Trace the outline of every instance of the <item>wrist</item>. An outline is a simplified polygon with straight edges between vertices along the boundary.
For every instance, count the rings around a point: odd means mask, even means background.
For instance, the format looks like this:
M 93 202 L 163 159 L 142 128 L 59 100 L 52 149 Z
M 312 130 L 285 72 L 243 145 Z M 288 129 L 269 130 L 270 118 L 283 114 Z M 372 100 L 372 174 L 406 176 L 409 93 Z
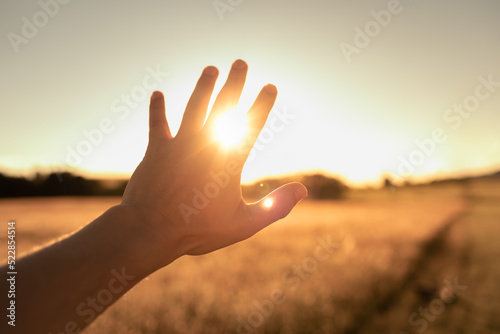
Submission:
M 153 228 L 151 222 L 158 219 L 144 209 L 129 205 L 120 204 L 109 209 L 100 217 L 104 220 L 103 224 L 108 231 L 104 232 L 113 236 L 113 242 L 117 244 L 117 249 L 121 254 L 121 258 L 124 266 L 130 268 L 140 276 L 145 277 L 157 270 L 167 265 L 183 255 L 180 246 L 179 238 L 173 229 L 168 230 L 168 225 L 162 227 L 161 232 Z

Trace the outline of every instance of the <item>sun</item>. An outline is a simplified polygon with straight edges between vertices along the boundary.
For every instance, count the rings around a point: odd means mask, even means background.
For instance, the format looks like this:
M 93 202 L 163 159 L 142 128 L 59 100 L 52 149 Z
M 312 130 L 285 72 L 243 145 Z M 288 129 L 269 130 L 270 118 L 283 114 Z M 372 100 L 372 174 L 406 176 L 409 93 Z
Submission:
M 222 144 L 227 147 L 234 147 L 238 145 L 243 139 L 247 132 L 247 120 L 244 115 L 240 115 L 235 112 L 228 112 L 220 117 L 217 122 L 215 128 L 215 135 L 218 141 Z

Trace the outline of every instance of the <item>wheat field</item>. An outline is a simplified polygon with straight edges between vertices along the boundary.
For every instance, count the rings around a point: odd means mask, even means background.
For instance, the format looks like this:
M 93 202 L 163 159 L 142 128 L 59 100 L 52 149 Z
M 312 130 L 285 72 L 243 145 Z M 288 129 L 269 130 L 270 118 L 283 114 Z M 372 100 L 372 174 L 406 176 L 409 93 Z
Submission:
M 84 333 L 328 333 L 416 332 L 422 328 L 409 323 L 409 315 L 437 295 L 444 278 L 463 277 L 464 254 L 470 254 L 465 225 L 457 222 L 468 219 L 477 222 L 471 214 L 485 214 L 484 208 L 477 213 L 470 209 L 475 198 L 500 198 L 497 184 L 452 184 L 446 185 L 359 191 L 351 191 L 344 201 L 303 201 L 285 218 L 248 240 L 207 255 L 181 258 L 141 282 L 85 329 Z M 111 206 L 119 203 L 120 198 L 46 198 L 8 199 L 0 201 L 1 218 L 16 220 L 18 250 L 22 253 L 28 252 L 85 225 Z M 425 329 L 428 333 L 449 333 L 448 317 L 463 317 L 471 311 L 459 305 L 464 298 L 447 308 L 439 319 L 428 323 Z M 490 225 L 492 217 L 499 218 L 498 211 L 487 212 Z M 477 271 L 483 267 L 467 266 Z

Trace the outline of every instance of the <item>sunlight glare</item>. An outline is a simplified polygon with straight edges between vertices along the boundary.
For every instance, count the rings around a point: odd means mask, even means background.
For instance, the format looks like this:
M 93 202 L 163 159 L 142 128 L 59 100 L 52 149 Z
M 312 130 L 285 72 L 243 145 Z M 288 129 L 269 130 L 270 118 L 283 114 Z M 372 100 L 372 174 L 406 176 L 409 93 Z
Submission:
M 217 138 L 222 144 L 226 146 L 233 147 L 239 144 L 244 137 L 247 131 L 247 120 L 244 115 L 240 115 L 234 112 L 228 112 L 219 118 L 217 122 L 215 130 L 215 134 Z
M 263 205 L 264 207 L 269 208 L 273 205 L 273 200 L 270 198 L 268 198 L 264 200 Z

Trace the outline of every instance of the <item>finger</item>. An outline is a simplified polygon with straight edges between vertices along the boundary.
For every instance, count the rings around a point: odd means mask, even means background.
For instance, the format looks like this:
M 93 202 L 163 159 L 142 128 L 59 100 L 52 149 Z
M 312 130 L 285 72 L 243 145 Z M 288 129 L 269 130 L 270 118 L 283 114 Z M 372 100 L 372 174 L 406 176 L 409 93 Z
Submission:
M 247 114 L 247 132 L 241 146 L 239 147 L 238 152 L 245 161 L 266 122 L 269 114 L 275 102 L 277 95 L 277 90 L 275 86 L 271 84 L 267 84 L 261 91 Z
M 207 121 L 208 127 L 212 126 L 218 117 L 228 111 L 235 108 L 237 105 L 243 89 L 246 78 L 248 68 L 247 63 L 239 59 L 233 63 L 229 74 L 225 84 L 219 93 L 215 101 Z
M 245 225 L 246 231 L 244 231 L 247 235 L 251 236 L 272 223 L 287 216 L 293 208 L 298 203 L 307 196 L 307 190 L 305 186 L 298 182 L 294 182 L 282 186 L 275 190 L 259 201 L 249 205 L 249 223 Z
M 163 94 L 159 91 L 155 91 L 151 96 L 150 102 L 149 113 L 149 134 L 150 142 L 159 139 L 170 139 L 172 138 L 166 117 L 165 110 L 165 105 L 164 98 Z
M 190 98 L 186 107 L 178 134 L 182 136 L 186 135 L 188 136 L 194 134 L 202 127 L 206 117 L 208 107 L 218 75 L 218 69 L 212 66 L 208 66 L 204 70 L 196 85 L 196 86 Z

